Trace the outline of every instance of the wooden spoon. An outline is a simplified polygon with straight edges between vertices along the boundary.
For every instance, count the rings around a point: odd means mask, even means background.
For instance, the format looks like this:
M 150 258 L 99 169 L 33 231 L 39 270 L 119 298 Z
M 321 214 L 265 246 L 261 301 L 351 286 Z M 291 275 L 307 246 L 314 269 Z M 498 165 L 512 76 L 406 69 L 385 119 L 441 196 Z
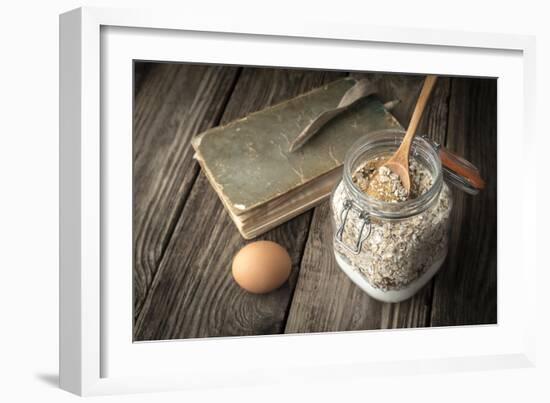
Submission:
M 409 157 L 411 145 L 428 100 L 437 80 L 437 76 L 433 75 L 428 75 L 425 80 L 406 133 L 400 146 L 391 158 L 383 165 L 399 176 L 403 186 L 409 193 L 411 185 L 409 171 Z

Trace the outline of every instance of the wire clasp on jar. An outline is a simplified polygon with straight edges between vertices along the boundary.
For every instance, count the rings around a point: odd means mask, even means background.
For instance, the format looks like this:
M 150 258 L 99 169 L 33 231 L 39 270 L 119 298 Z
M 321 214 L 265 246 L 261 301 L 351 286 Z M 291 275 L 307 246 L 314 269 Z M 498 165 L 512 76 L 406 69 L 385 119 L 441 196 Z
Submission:
M 360 254 L 364 241 L 370 236 L 372 228 L 370 220 L 370 215 L 365 211 L 357 207 L 350 199 L 344 200 L 342 212 L 340 214 L 341 222 L 334 236 L 334 241 L 353 254 Z M 349 213 L 352 209 L 358 212 L 358 218 L 362 221 L 358 236 L 354 246 L 350 247 L 343 240 L 343 236 Z M 367 228 L 366 234 L 364 234 L 366 226 Z

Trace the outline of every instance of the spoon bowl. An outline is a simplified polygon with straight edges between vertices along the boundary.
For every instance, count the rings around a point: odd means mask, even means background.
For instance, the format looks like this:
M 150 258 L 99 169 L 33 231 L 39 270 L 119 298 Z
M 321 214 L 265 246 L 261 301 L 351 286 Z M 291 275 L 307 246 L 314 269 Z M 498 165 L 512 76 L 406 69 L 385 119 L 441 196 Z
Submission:
M 402 142 L 398 149 L 390 159 L 386 161 L 383 165 L 399 176 L 402 184 L 409 194 L 411 187 L 409 168 L 409 158 L 411 146 L 419 124 L 428 100 L 437 80 L 437 76 L 433 75 L 428 75 L 425 80 L 407 130 Z

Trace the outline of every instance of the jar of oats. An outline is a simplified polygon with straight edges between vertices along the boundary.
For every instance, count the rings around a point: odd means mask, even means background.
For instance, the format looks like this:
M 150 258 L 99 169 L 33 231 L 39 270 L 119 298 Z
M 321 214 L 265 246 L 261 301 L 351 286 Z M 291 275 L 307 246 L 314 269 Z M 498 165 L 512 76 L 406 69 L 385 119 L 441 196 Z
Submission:
M 349 150 L 345 160 L 342 179 L 333 192 L 331 198 L 333 229 L 333 248 L 337 263 L 346 275 L 373 298 L 386 302 L 398 302 L 411 297 L 428 282 L 444 262 L 448 249 L 448 236 L 452 199 L 450 190 L 444 179 L 443 171 L 437 148 L 431 141 L 416 136 L 411 150 L 410 161 L 411 189 L 408 193 L 404 190 L 398 177 L 390 171 L 380 167 L 386 159 L 394 153 L 402 141 L 405 132 L 394 130 L 385 130 L 371 133 L 361 139 Z

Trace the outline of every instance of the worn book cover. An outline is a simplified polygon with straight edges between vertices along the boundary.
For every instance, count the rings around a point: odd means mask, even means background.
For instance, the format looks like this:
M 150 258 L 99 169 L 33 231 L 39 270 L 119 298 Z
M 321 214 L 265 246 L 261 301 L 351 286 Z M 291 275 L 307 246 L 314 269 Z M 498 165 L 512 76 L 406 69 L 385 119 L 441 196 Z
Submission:
M 251 231 L 256 235 L 291 218 L 324 199 L 340 177 L 333 172 L 342 166 L 347 151 L 356 140 L 371 131 L 402 127 L 375 95 L 360 100 L 349 109 L 327 124 L 301 148 L 294 152 L 289 152 L 290 144 L 308 124 L 320 114 L 337 106 L 344 93 L 357 82 L 352 78 L 343 78 L 292 99 L 260 111 L 226 125 L 210 129 L 194 138 L 192 144 L 196 152 L 196 157 L 212 185 L 244 236 L 249 239 Z M 245 220 L 249 221 L 247 229 L 244 225 Z

